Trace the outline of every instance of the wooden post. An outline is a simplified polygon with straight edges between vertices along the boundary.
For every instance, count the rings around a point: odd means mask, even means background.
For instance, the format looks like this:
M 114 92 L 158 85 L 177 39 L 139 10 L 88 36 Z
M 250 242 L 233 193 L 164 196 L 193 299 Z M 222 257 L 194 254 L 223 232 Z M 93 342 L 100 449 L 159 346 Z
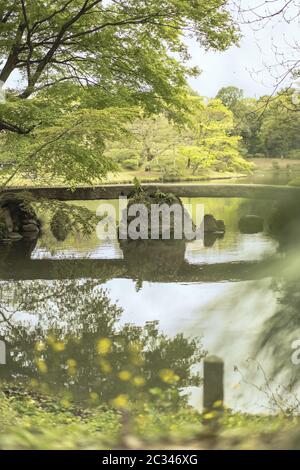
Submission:
M 210 411 L 214 409 L 219 409 L 219 410 L 223 408 L 224 392 L 224 385 L 223 381 L 224 373 L 224 361 L 220 358 L 216 356 L 209 356 L 204 359 L 204 378 L 203 401 L 203 408 L 205 412 Z

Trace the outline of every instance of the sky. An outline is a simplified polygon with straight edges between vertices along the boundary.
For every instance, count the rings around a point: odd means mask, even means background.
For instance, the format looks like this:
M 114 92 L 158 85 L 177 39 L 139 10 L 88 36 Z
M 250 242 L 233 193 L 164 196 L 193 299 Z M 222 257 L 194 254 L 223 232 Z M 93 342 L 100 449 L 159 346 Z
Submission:
M 243 89 L 246 97 L 257 97 L 267 94 L 271 94 L 277 81 L 272 75 L 278 75 L 281 70 L 272 68 L 271 72 L 267 66 L 276 64 L 276 56 L 274 48 L 285 53 L 289 59 L 292 54 L 292 46 L 300 36 L 300 24 L 298 18 L 289 24 L 283 21 L 277 21 L 272 22 L 262 30 L 256 32 L 249 26 L 241 27 L 242 38 L 238 47 L 234 46 L 223 52 L 204 51 L 194 40 L 186 40 L 191 56 L 191 65 L 197 65 L 202 71 L 201 76 L 189 80 L 191 86 L 203 96 L 214 97 L 221 87 L 233 85 Z M 281 86 L 288 85 L 292 82 L 290 76 Z
M 259 97 L 266 94 L 272 94 L 277 81 L 272 75 L 280 75 L 280 70 L 274 68 L 270 70 L 267 66 L 276 64 L 276 55 L 274 51 L 274 46 L 279 51 L 284 52 L 288 59 L 292 57 L 292 47 L 300 36 L 300 26 L 299 17 L 288 23 L 280 16 L 263 28 L 255 32 L 252 27 L 245 25 L 241 27 L 242 38 L 238 47 L 234 46 L 223 52 L 204 51 L 195 40 L 189 39 L 185 40 L 191 56 L 190 65 L 195 66 L 202 70 L 200 76 L 189 80 L 190 86 L 202 96 L 215 97 L 220 88 L 232 85 L 242 89 L 246 97 Z M 244 7 L 262 4 L 262 0 L 240 0 Z M 7 85 L 13 87 L 17 85 L 19 78 L 17 73 L 12 76 Z M 278 9 L 284 0 L 272 0 L 273 7 Z M 281 87 L 292 84 L 289 76 L 281 85 Z M 300 0 L 295 0 L 294 4 L 298 3 L 300 11 Z M 293 10 L 289 11 L 289 16 L 293 16 Z M 298 50 L 297 55 L 300 47 L 298 43 Z

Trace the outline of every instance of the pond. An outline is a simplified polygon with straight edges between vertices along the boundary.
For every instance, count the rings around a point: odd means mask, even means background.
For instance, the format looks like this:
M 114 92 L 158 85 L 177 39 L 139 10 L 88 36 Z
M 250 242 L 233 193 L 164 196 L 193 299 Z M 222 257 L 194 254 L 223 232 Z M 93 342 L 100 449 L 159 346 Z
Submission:
M 3 245 L 1 249 L 0 274 L 0 294 L 1 336 L 8 341 L 11 355 L 6 366 L 1 366 L 1 374 L 23 381 L 28 377 L 34 385 L 39 381 L 50 389 L 54 387 L 74 390 L 82 397 L 86 391 L 95 396 L 105 391 L 105 399 L 110 399 L 126 388 L 129 380 L 133 375 L 137 385 L 147 378 L 155 391 L 159 379 L 172 383 L 170 371 L 176 368 L 183 381 L 175 385 L 190 394 L 189 402 L 200 410 L 202 405 L 202 387 L 189 378 L 189 374 L 202 374 L 201 358 L 205 352 L 219 356 L 225 361 L 225 401 L 230 408 L 247 412 L 271 412 L 270 400 L 274 403 L 279 383 L 281 393 L 297 391 L 297 366 L 291 363 L 291 343 L 300 336 L 297 326 L 297 307 L 293 303 L 297 273 L 285 269 L 287 265 L 293 267 L 300 255 L 296 250 L 291 256 L 291 263 L 281 251 L 277 241 L 268 234 L 267 225 L 262 233 L 250 235 L 240 233 L 238 223 L 241 216 L 247 214 L 261 215 L 266 222 L 270 212 L 270 202 L 239 199 L 183 199 L 184 204 L 204 204 L 205 212 L 225 221 L 226 231 L 224 237 L 188 242 L 170 242 L 134 243 L 129 246 L 121 246 L 118 241 L 101 242 L 95 234 L 89 237 L 71 235 L 63 242 L 57 242 L 47 228 L 35 246 L 26 247 L 26 255 L 21 241 L 10 250 Z M 134 362 L 129 372 L 125 366 L 129 362 L 126 344 L 141 339 L 150 353 L 147 366 Z M 110 338 L 114 336 L 120 341 L 118 349 L 114 350 L 114 357 L 109 360 Z M 94 364 L 91 351 L 96 340 L 100 351 L 100 356 Z M 95 211 L 101 201 L 78 202 Z M 58 333 L 69 340 L 67 348 L 55 337 Z M 99 369 L 109 377 L 98 383 Z M 112 379 L 114 366 L 118 371 L 119 383 Z M 186 344 L 185 339 L 199 338 L 198 342 Z M 289 310 L 289 317 L 283 318 L 284 310 Z M 44 350 L 45 362 L 40 358 Z M 110 201 L 117 206 L 118 201 Z
M 261 170 L 257 171 L 253 174 L 245 177 L 229 179 L 225 181 L 229 184 L 236 183 L 241 184 L 263 184 L 280 185 L 284 185 L 288 184 L 293 180 L 300 177 L 300 171 L 296 169 L 282 169 L 278 170 L 267 170 L 265 171 Z M 211 184 L 216 183 L 212 179 Z

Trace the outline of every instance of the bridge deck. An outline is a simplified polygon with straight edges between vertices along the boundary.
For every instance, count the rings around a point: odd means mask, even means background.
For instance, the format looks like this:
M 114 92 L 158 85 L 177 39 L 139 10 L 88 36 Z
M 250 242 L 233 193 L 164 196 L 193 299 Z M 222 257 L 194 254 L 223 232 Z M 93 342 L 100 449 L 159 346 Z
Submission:
M 294 187 L 275 185 L 237 184 L 189 184 L 185 183 L 167 184 L 162 183 L 160 184 L 141 184 L 146 191 L 152 191 L 159 190 L 163 192 L 175 194 L 180 197 L 219 198 L 242 198 L 274 200 L 294 199 L 300 196 L 300 187 Z M 17 188 L 8 188 L 3 191 L 8 192 L 19 192 L 26 191 L 38 198 L 55 199 L 63 201 L 82 200 L 116 199 L 121 195 L 128 195 L 135 187 L 131 184 L 112 184 L 106 185 L 107 184 L 93 187 L 79 187 L 72 191 L 66 187 L 39 187 Z
M 166 282 L 170 283 L 177 282 L 201 282 L 244 281 L 254 280 L 272 276 L 278 271 L 281 261 L 276 259 L 271 259 L 249 262 L 222 263 L 201 265 L 191 265 L 186 262 L 172 271 L 161 272 L 157 266 L 153 265 L 148 265 L 143 269 L 135 268 L 128 266 L 124 260 L 119 260 L 61 259 L 57 260 L 45 259 L 39 260 L 25 260 L 16 262 L 14 261 L 0 264 L 0 280 L 44 280 L 83 279 L 90 278 L 97 279 L 101 282 L 105 282 L 110 279 L 116 278 L 139 279 L 150 282 Z

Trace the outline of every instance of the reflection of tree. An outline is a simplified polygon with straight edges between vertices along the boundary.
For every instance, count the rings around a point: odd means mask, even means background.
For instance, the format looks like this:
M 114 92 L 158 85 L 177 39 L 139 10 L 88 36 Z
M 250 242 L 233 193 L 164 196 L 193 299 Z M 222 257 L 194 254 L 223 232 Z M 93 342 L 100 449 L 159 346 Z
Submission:
M 90 396 L 103 402 L 122 394 L 132 398 L 156 396 L 156 390 L 169 391 L 175 403 L 179 398 L 179 392 L 182 387 L 199 384 L 199 378 L 191 372 L 191 366 L 201 360 L 203 353 L 197 340 L 189 340 L 180 335 L 171 339 L 160 333 L 156 322 L 151 322 L 142 327 L 126 324 L 122 328 L 118 322 L 123 311 L 110 302 L 106 292 L 97 285 L 97 281 L 78 281 L 57 281 L 46 284 L 40 281 L 34 282 L 4 283 L 0 285 L 1 303 L 0 308 L 1 334 L 9 345 L 11 354 L 6 374 L 11 378 L 27 378 L 40 381 L 53 391 L 68 391 L 76 398 L 84 399 Z M 32 318 L 30 322 L 21 317 L 25 313 Z
M 150 279 L 162 278 L 164 275 L 167 280 L 169 274 L 175 274 L 184 265 L 185 247 L 185 240 L 129 240 L 127 241 L 122 241 L 121 245 L 124 255 L 124 259 L 128 273 L 132 274 L 132 277 L 142 281 Z
M 23 239 L 23 240 L 16 242 L 5 243 L 0 245 L 0 266 L 4 267 L 8 264 L 9 265 L 15 264 L 19 260 L 24 263 L 25 259 L 30 259 L 32 251 L 34 250 L 37 243 L 37 239 L 32 240 L 28 239 Z
M 263 353 L 275 359 L 272 362 L 271 378 L 275 378 L 280 375 L 283 371 L 290 371 L 289 381 L 291 386 L 295 385 L 299 380 L 299 369 L 291 361 L 291 357 L 293 352 L 292 347 L 293 340 L 300 339 L 300 295 L 299 284 L 300 280 L 299 277 L 296 279 L 282 281 L 281 285 L 277 286 L 280 297 L 278 303 L 278 307 L 275 313 L 265 321 L 262 331 L 259 337 L 255 348 L 257 352 Z

